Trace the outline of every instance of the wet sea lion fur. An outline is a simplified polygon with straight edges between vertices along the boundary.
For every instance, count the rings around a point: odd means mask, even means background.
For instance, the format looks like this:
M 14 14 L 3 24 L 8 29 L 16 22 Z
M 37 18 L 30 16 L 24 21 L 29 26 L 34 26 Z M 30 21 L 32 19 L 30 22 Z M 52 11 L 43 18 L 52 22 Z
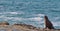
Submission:
M 52 29 L 54 29 L 53 25 L 49 20 L 47 16 L 44 16 L 45 24 L 45 28 Z

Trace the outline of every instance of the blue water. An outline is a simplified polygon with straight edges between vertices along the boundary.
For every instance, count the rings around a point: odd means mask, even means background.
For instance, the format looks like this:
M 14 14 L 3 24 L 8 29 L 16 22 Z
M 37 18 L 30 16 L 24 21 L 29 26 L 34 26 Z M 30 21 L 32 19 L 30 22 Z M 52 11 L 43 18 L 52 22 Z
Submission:
M 38 27 L 44 28 L 44 16 L 47 15 L 50 20 L 53 24 L 55 28 L 60 28 L 60 0 L 0 0 L 0 23 L 2 21 L 6 21 L 10 23 L 12 25 L 16 23 L 21 23 L 28 24 Z

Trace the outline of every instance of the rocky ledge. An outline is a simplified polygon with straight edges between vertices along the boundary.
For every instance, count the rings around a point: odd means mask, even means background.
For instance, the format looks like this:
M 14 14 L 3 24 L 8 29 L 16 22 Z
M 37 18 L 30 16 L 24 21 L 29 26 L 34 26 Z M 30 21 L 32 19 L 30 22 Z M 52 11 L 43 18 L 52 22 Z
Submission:
M 15 24 L 13 25 L 0 25 L 0 31 L 60 31 L 59 29 L 50 29 L 38 28 L 31 25 L 21 24 Z
M 9 25 L 9 23 L 7 22 L 0 22 L 0 31 L 60 31 L 60 29 L 55 29 L 53 25 L 50 20 L 49 20 L 47 16 L 45 16 L 44 19 L 45 19 L 45 23 L 44 23 L 46 27 L 44 28 L 38 28 L 31 25 L 23 24 L 19 24 Z

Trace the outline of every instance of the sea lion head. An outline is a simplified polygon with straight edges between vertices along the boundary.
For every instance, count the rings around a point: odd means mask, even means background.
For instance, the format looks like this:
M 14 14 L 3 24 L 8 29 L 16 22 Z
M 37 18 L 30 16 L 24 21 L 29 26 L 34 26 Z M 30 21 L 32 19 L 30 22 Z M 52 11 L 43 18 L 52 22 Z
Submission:
M 48 17 L 46 16 L 43 17 L 45 18 L 43 19 L 48 20 Z

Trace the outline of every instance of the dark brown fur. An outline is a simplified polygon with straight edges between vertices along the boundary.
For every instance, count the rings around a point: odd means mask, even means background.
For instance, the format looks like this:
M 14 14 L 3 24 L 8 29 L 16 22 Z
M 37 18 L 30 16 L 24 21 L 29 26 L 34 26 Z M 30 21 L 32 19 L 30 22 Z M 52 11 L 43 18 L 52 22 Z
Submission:
M 49 20 L 47 16 L 44 16 L 45 21 L 45 25 L 46 27 L 44 28 L 53 29 L 54 29 L 53 25 Z

